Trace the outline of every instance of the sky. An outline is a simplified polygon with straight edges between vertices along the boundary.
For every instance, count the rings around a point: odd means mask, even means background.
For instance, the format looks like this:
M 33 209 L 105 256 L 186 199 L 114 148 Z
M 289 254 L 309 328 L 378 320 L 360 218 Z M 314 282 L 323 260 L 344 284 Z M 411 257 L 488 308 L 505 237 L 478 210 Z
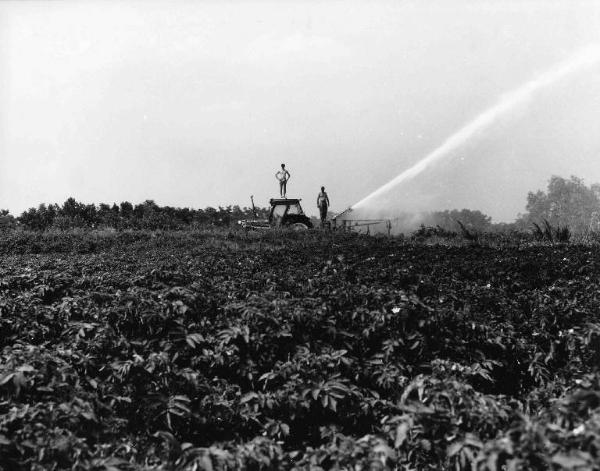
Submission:
M 590 45 L 600 44 L 600 1 L 562 1 L 426 0 L 412 1 L 244 0 L 214 1 L 60 1 L 0 2 L 0 206 L 15 214 L 41 203 L 61 202 L 70 196 L 87 203 L 155 200 L 160 205 L 199 207 L 250 204 L 250 194 L 261 207 L 279 193 L 275 173 L 284 161 L 291 174 L 287 196 L 303 198 L 306 212 L 316 214 L 316 195 L 324 184 L 335 212 L 349 207 L 420 160 L 505 95 Z M 390 192 L 380 204 L 395 210 L 409 210 L 416 200 L 427 201 L 428 209 L 480 209 L 500 221 L 509 221 L 525 208 L 527 191 L 544 188 L 551 175 L 577 175 L 589 183 L 600 182 L 600 66 L 585 69 L 543 89 L 492 126 L 454 151 L 453 157 L 422 174 L 411 186 Z

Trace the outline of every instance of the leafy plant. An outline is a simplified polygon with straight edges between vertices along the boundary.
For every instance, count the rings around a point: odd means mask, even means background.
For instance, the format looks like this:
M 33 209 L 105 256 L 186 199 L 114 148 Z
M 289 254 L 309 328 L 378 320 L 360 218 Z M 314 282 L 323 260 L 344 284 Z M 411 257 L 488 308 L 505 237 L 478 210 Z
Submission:
M 0 268 L 0 466 L 9 469 L 204 470 L 415 469 L 501 470 L 506 469 L 600 469 L 600 327 L 598 323 L 600 254 L 590 245 L 562 244 L 556 228 L 542 225 L 539 232 L 549 231 L 555 244 L 532 243 L 531 237 L 512 244 L 427 245 L 427 239 L 382 239 L 324 232 L 288 235 L 190 231 L 110 233 L 81 232 L 0 234 L 4 262 Z

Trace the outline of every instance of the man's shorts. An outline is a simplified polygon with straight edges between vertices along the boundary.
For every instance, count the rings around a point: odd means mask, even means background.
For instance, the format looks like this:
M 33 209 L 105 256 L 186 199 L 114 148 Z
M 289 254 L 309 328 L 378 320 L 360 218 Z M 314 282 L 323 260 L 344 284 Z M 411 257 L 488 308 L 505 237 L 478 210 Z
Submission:
M 320 214 L 321 220 L 325 220 L 327 216 L 327 213 L 328 209 L 327 205 L 322 205 L 318 208 L 320 209 Z

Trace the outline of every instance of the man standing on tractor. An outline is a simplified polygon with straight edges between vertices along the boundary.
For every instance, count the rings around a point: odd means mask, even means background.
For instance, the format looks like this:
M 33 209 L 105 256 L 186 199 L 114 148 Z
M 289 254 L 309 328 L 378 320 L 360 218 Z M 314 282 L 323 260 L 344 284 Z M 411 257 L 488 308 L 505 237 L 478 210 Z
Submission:
M 281 165 L 281 170 L 276 173 L 275 176 L 278 179 L 280 188 L 280 195 L 282 198 L 286 198 L 286 188 L 287 182 L 291 176 L 289 172 L 285 169 L 285 165 L 283 162 Z
M 325 191 L 325 186 L 321 186 L 321 191 L 318 195 L 317 200 L 317 205 L 319 209 L 320 213 L 321 223 L 321 227 L 325 226 L 327 216 L 328 208 L 330 204 L 327 193 Z

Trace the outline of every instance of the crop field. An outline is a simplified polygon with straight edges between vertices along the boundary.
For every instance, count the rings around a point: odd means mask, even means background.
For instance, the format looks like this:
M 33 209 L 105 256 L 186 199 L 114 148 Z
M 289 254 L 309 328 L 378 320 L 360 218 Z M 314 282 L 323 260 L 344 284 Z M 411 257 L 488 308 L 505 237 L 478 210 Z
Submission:
M 0 469 L 159 470 L 447 470 L 600 469 L 600 252 L 595 245 L 553 245 L 537 243 L 498 246 L 426 244 L 407 240 L 320 233 L 218 233 L 174 232 L 4 234 L 0 238 Z

